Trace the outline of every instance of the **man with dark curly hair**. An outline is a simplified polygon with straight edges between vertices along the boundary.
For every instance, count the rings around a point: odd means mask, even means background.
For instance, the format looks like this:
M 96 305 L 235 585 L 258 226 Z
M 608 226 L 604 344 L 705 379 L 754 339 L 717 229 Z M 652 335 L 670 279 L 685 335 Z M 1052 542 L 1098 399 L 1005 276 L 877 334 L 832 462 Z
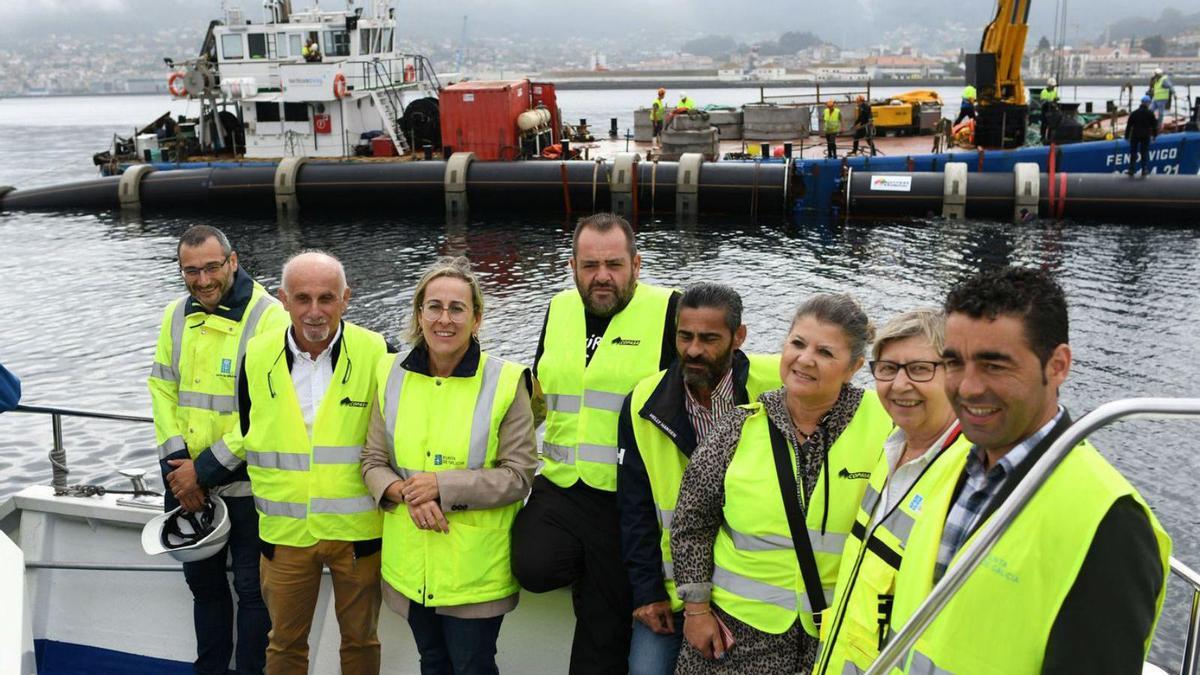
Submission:
M 1087 441 L 1073 448 L 918 641 L 906 661 L 905 672 L 1025 673 L 1140 673 L 1163 600 L 1171 541 L 1141 496 Z M 904 562 L 896 577 L 891 626 L 898 630 L 1045 451 L 1072 423 L 1057 397 L 1072 364 L 1066 299 L 1060 286 L 1043 270 L 1011 267 L 977 274 L 954 288 L 945 300 L 946 330 L 943 358 L 947 394 L 972 447 L 944 454 L 930 469 L 929 487 L 911 498 L 919 515 L 908 539 Z

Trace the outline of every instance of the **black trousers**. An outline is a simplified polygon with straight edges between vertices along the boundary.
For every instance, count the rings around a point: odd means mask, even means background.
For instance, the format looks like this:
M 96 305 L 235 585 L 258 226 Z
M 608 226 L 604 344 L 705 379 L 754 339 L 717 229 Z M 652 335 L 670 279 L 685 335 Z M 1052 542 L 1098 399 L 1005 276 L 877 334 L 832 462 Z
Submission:
M 837 134 L 824 134 L 827 142 L 827 158 L 836 158 L 837 156 L 836 140 Z
M 1130 164 L 1127 172 L 1132 175 L 1139 163 L 1139 154 L 1142 171 L 1148 172 L 1149 151 L 1151 139 L 1148 137 L 1143 138 L 1132 137 L 1129 139 L 1130 147 Z
M 513 527 L 512 571 L 524 589 L 539 593 L 571 585 L 576 622 L 570 661 L 570 675 L 595 674 L 622 674 L 627 672 L 631 629 L 632 600 L 627 576 L 620 558 L 620 535 L 615 493 L 594 489 L 580 481 L 569 488 L 561 488 L 539 475 L 534 481 L 530 498 L 518 515 Z

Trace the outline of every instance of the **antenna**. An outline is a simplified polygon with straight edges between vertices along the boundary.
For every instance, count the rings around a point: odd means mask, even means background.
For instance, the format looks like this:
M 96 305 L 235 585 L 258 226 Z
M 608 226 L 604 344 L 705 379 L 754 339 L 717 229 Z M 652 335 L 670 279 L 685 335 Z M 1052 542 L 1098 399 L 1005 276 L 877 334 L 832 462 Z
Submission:
M 458 48 L 456 52 L 456 62 L 455 71 L 461 74 L 462 70 L 463 61 L 466 49 L 467 34 L 468 16 L 463 14 L 460 38 Z

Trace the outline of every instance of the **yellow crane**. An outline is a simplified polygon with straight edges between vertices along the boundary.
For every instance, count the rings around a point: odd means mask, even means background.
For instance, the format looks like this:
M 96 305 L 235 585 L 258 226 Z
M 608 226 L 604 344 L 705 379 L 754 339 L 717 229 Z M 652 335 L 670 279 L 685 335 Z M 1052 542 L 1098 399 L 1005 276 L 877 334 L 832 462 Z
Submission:
M 967 54 L 965 60 L 966 82 L 977 89 L 977 118 L 975 136 L 976 144 L 983 147 L 1017 147 L 1023 145 L 1028 118 L 1026 93 L 1021 74 L 1021 64 L 1028 28 L 1028 19 L 1032 0 L 997 0 L 995 16 L 984 30 L 979 53 Z

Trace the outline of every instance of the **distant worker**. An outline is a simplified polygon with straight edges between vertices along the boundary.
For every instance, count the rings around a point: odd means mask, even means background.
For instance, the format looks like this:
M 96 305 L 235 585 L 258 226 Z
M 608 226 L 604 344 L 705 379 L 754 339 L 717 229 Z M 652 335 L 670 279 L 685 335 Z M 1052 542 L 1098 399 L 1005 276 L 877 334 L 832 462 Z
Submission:
M 1144 96 L 1139 107 L 1131 113 L 1126 122 L 1125 131 L 1125 139 L 1130 143 L 1129 166 L 1127 172 L 1128 176 L 1133 176 L 1140 157 L 1142 176 L 1148 175 L 1149 148 L 1152 139 L 1156 137 L 1159 130 L 1159 122 L 1150 108 L 1153 99 L 1149 96 Z
M 21 394 L 21 387 L 19 379 L 0 364 L 0 412 L 15 410 L 20 400 Z
M 966 118 L 976 119 L 975 103 L 977 98 L 976 89 L 973 85 L 968 84 L 963 89 L 960 107 L 960 111 L 953 124 L 957 125 Z
M 681 93 L 679 102 L 677 105 L 677 110 L 691 110 L 696 107 L 695 102 L 689 97 L 687 93 Z
M 856 98 L 857 104 L 856 118 L 854 124 L 854 134 L 851 154 L 857 154 L 859 147 L 859 140 L 865 138 L 871 152 L 871 157 L 877 154 L 873 139 L 875 131 L 871 106 L 864 96 L 860 95 Z
M 666 102 L 665 101 L 666 88 L 659 88 L 657 92 L 657 97 L 652 103 L 650 107 L 650 117 L 653 128 L 653 141 L 656 145 L 661 142 L 661 135 L 665 113 Z
M 1046 87 L 1040 92 L 1042 122 L 1041 123 L 1041 142 L 1045 145 L 1053 142 L 1055 133 L 1060 120 L 1059 101 L 1059 95 L 1056 78 L 1050 77 L 1047 81 Z
M 837 158 L 836 142 L 836 138 L 841 129 L 841 110 L 837 108 L 834 100 L 831 99 L 826 102 L 826 108 L 823 112 L 823 124 L 822 129 L 827 142 L 827 158 Z
M 157 346 L 148 382 L 160 461 L 164 472 L 164 508 L 168 513 L 182 504 L 187 512 L 203 511 L 207 494 L 222 496 L 232 528 L 225 548 L 209 558 L 183 563 L 183 576 L 192 594 L 196 655 L 193 665 L 195 673 L 226 673 L 232 655 L 238 673 L 261 672 L 264 666 L 270 620 L 260 587 L 259 567 L 260 547 L 258 523 L 245 464 L 239 460 L 219 461 L 222 446 L 237 434 L 237 372 L 249 339 L 288 323 L 282 307 L 242 267 L 224 232 L 199 224 L 185 231 L 176 245 L 179 270 L 188 294 L 169 303 L 163 313 Z M 227 568 L 232 569 L 232 589 L 238 595 L 235 614 Z
M 1161 67 L 1155 69 L 1155 75 L 1152 80 L 1150 93 L 1152 100 L 1152 109 L 1160 129 L 1167 109 L 1174 94 L 1173 84 L 1168 76 Z
M 302 48 L 301 53 L 305 61 L 310 62 L 321 62 L 322 58 L 319 46 L 315 37 L 310 37 L 304 47 Z

